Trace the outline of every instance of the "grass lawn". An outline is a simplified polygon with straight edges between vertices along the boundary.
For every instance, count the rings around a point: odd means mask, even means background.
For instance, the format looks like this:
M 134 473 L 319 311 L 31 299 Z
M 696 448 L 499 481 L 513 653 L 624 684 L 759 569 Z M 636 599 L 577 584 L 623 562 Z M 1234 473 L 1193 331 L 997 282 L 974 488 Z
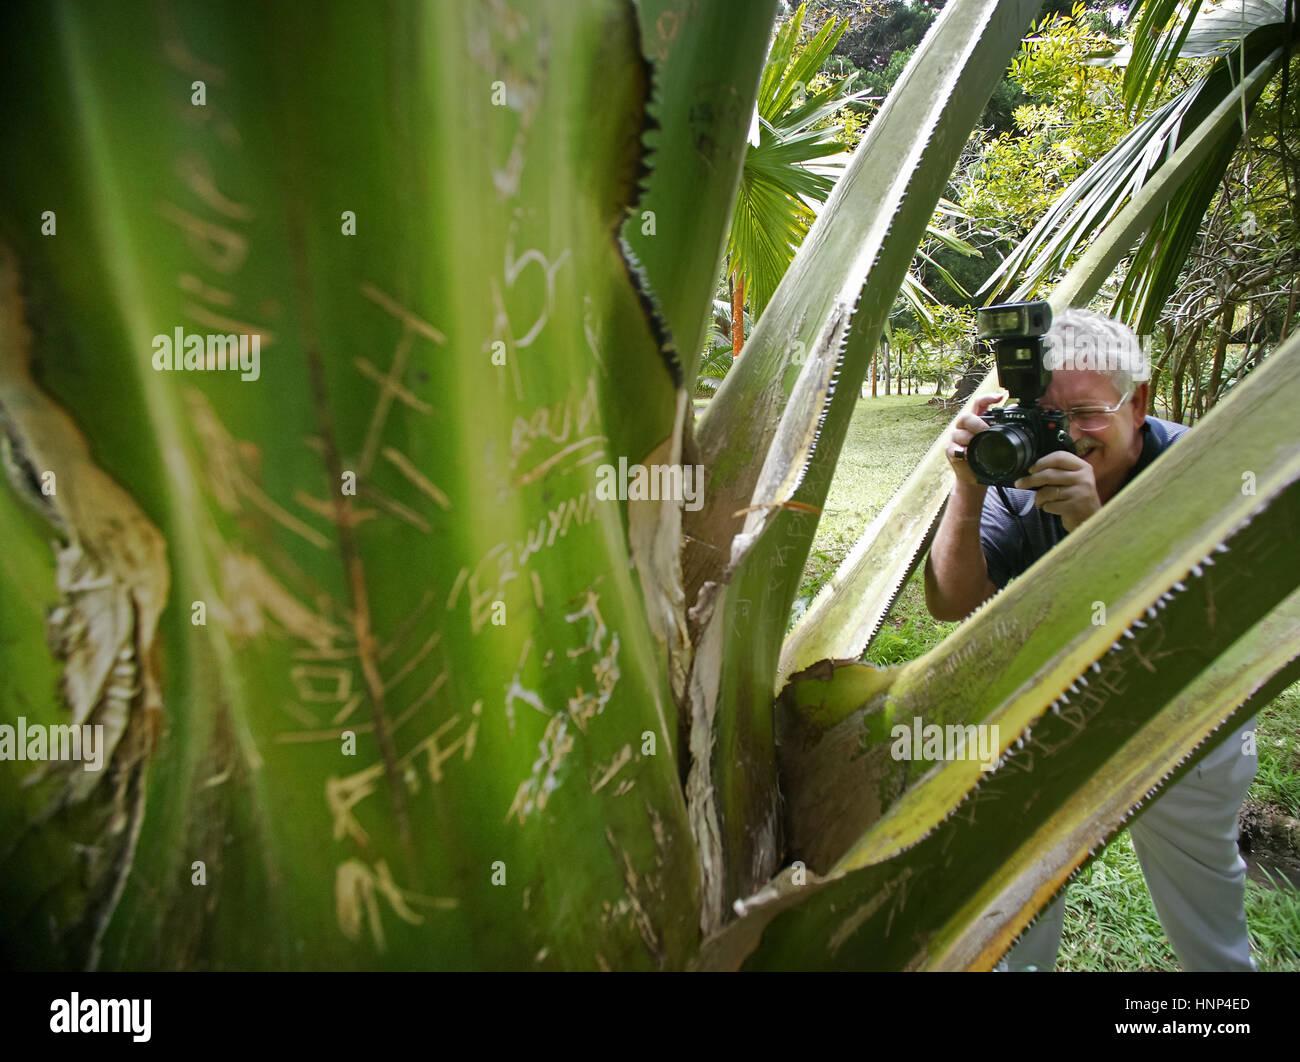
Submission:
M 949 414 L 928 404 L 928 395 L 862 398 L 854 415 L 804 573 L 795 610 L 801 612 L 949 421 Z M 1156 916 L 1126 830 L 1080 872 L 1068 890 L 1066 919 L 1057 970 L 1174 970 L 1179 968 Z M 1300 683 L 1291 687 L 1260 713 L 1257 734 L 1259 768 L 1248 801 L 1300 819 Z M 1300 877 L 1292 878 L 1295 887 L 1270 887 L 1267 870 L 1252 868 L 1245 901 L 1257 966 L 1262 970 L 1300 970 Z M 899 663 L 916 657 L 941 641 L 956 625 L 932 621 L 925 608 L 919 571 L 905 588 L 864 659 L 879 665 Z

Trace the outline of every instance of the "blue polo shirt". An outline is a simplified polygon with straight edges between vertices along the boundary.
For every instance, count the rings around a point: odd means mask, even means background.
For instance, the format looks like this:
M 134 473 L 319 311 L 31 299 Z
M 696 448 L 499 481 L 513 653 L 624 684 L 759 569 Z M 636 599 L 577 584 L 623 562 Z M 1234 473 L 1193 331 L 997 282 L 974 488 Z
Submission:
M 1001 590 L 1011 578 L 1021 574 L 1067 535 L 1059 517 L 1034 507 L 1035 491 L 1005 488 L 1008 499 L 1019 514 L 1029 539 L 1028 543 L 1011 512 L 1004 504 L 996 488 L 990 487 L 985 494 L 980 531 L 981 542 L 991 582 Z M 1186 426 L 1147 415 L 1141 431 L 1143 442 L 1139 459 L 1120 488 L 1124 487 L 1180 436 L 1189 430 Z

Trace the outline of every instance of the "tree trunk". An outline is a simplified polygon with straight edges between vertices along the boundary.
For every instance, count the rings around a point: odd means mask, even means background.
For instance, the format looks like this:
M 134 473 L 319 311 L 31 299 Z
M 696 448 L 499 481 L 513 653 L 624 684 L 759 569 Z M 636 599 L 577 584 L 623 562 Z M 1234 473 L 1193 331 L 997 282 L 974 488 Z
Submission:
M 954 401 L 958 403 L 963 403 L 975 392 L 985 375 L 985 371 L 976 356 L 972 354 L 962 369 L 955 388 Z
M 1223 312 L 1219 320 L 1219 332 L 1216 342 L 1206 400 L 1206 412 L 1217 403 L 1222 382 L 1222 373 L 1235 310 L 1235 303 L 1227 302 L 1223 308 Z
M 1151 371 L 1151 378 L 1148 397 L 1148 413 L 1152 415 L 1158 415 L 1157 407 L 1159 382 L 1159 377 L 1175 346 L 1173 325 L 1166 322 L 1164 326 L 1165 350 L 1158 362 L 1153 365 Z
M 1186 401 L 1185 378 L 1189 361 L 1194 360 L 1194 353 L 1203 335 L 1204 325 L 1197 324 L 1180 351 L 1172 349 L 1171 418 L 1174 422 L 1183 423 Z
M 871 376 L 871 391 L 872 397 L 877 397 L 877 358 L 880 345 L 878 342 L 876 348 L 873 350 Z
M 1175 355 L 1172 378 L 1171 397 L 1172 406 L 1171 413 L 1171 419 L 1176 423 L 1182 423 L 1183 407 L 1183 393 L 1185 358 L 1185 354 L 1181 357 Z
M 1202 366 L 1199 354 L 1199 338 L 1203 333 L 1198 330 L 1196 343 L 1189 345 L 1187 356 L 1190 362 L 1191 382 L 1191 397 L 1187 410 L 1189 418 L 1188 423 L 1194 423 L 1202 414 L 1201 404 L 1202 398 Z
M 732 298 L 732 328 L 733 358 L 738 357 L 744 343 L 744 279 L 743 274 L 736 274 Z

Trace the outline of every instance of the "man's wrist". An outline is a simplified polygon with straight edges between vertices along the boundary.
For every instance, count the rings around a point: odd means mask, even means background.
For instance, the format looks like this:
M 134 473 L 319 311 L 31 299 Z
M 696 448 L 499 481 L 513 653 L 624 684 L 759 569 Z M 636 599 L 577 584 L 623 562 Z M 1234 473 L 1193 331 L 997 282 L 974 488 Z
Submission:
M 977 483 L 969 483 L 959 480 L 953 488 L 949 509 L 960 519 L 978 522 L 982 514 L 984 499 L 988 489 L 986 485 Z
M 984 496 L 985 490 L 983 484 L 963 484 L 959 482 L 948 496 L 948 502 L 944 508 L 944 523 L 961 533 L 964 538 L 971 528 L 978 529 L 984 518 Z
M 982 503 L 983 498 L 988 489 L 988 485 L 976 482 L 969 482 L 958 479 L 954 487 L 954 493 L 961 494 L 978 500 Z

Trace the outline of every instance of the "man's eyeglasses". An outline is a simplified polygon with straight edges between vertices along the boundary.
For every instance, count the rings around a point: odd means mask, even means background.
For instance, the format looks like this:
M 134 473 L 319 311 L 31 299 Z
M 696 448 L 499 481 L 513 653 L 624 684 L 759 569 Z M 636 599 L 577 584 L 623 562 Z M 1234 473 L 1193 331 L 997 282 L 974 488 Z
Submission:
M 1108 426 L 1113 415 L 1121 409 L 1131 396 L 1131 390 L 1125 392 L 1117 404 L 1111 407 L 1097 406 L 1082 406 L 1063 410 L 1069 422 L 1075 424 L 1084 429 L 1100 429 Z

